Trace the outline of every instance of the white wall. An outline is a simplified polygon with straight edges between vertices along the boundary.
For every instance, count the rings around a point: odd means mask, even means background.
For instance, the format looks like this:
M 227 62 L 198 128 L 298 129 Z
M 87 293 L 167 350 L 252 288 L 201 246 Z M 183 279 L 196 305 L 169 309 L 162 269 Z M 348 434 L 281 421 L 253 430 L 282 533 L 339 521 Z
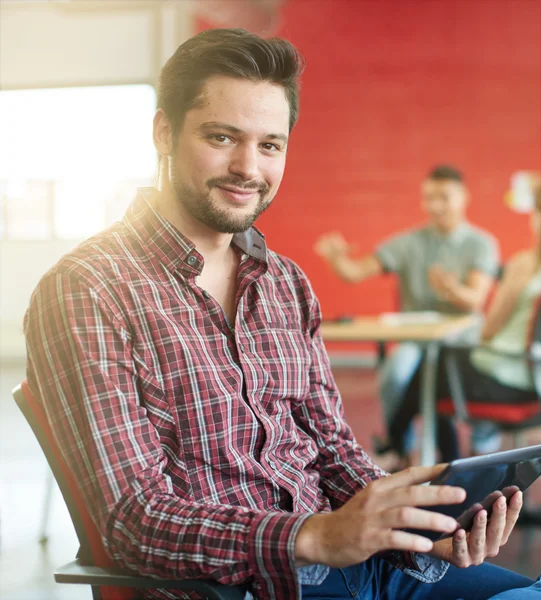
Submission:
M 0 359 L 19 359 L 24 357 L 24 339 L 22 331 L 23 319 L 32 291 L 43 274 L 58 261 L 60 257 L 71 249 L 77 243 L 72 241 L 57 240 L 52 242 L 38 241 L 4 241 L 0 242 L 0 344 Z
M 162 64 L 192 32 L 192 3 L 188 0 L 161 2 L 157 1 L 103 0 L 95 2 L 8 2 L 1 0 L 0 8 L 0 89 L 13 89 L 45 87 L 133 83 L 155 83 Z M 23 317 L 32 291 L 41 276 L 66 252 L 78 241 L 25 242 L 0 240 L 0 360 L 18 359 L 24 357 Z
M 161 66 L 181 42 L 189 36 L 192 29 L 192 3 L 188 0 L 159 2 L 155 0 L 143 2 L 126 0 L 118 2 L 107 0 L 87 2 L 77 0 L 70 2 L 0 2 L 0 83 L 2 89 L 142 82 L 154 83 Z

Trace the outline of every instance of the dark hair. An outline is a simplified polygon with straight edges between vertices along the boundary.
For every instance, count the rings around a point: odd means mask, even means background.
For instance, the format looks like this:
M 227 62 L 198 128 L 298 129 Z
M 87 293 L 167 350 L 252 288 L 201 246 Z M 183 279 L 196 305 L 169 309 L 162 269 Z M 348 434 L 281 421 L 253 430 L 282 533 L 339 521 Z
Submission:
M 180 46 L 163 67 L 160 75 L 157 98 L 157 106 L 163 110 L 171 122 L 174 136 L 177 135 L 187 111 L 197 106 L 203 86 L 207 79 L 214 75 L 223 75 L 255 81 L 267 81 L 283 86 L 290 111 L 289 127 L 291 131 L 297 120 L 299 109 L 299 86 L 298 79 L 304 67 L 304 62 L 301 55 L 289 41 L 279 38 L 264 39 L 243 29 L 210 29 L 193 36 Z
M 464 183 L 464 178 L 462 172 L 455 167 L 451 165 L 445 164 L 441 164 L 432 168 L 430 172 L 428 173 L 426 178 L 432 180 L 438 181 L 449 180 L 454 181 L 460 183 Z

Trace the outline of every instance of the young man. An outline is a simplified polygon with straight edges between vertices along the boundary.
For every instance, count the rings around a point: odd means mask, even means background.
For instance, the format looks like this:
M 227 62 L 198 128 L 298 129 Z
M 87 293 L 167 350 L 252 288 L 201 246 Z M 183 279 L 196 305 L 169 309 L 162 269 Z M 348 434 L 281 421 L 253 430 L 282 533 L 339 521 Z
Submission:
M 25 325 L 28 347 L 28 378 L 31 388 L 41 397 L 66 461 L 77 477 L 109 554 L 120 567 L 151 576 L 211 578 L 226 584 L 244 584 L 260 599 L 325 598 L 350 598 L 349 584 L 362 588 L 363 598 L 376 597 L 384 588 L 397 590 L 395 598 L 425 598 L 433 592 L 450 599 L 467 590 L 478 598 L 529 585 L 530 580 L 481 562 L 507 541 L 523 502 L 518 492 L 507 507 L 498 504 L 489 524 L 482 510 L 469 537 L 462 530 L 438 544 L 402 529 L 415 528 L 454 531 L 455 521 L 420 507 L 463 501 L 463 489 L 420 485 L 438 475 L 442 467 L 416 468 L 386 478 L 358 446 L 346 422 L 319 331 L 321 310 L 306 278 L 295 264 L 269 250 L 253 222 L 272 202 L 282 179 L 290 133 L 297 118 L 300 57 L 287 40 L 265 40 L 241 30 L 212 30 L 195 36 L 182 45 L 162 69 L 153 137 L 162 161 L 158 190 L 141 190 L 123 220 L 69 252 L 42 280 L 32 298 Z M 144 591 L 148 598 L 184 597 L 180 592 Z
M 350 247 L 341 235 L 335 232 L 322 236 L 316 245 L 316 250 L 343 280 L 355 283 L 372 276 L 390 272 L 398 275 L 401 307 L 404 311 L 436 311 L 449 314 L 469 313 L 482 310 L 499 267 L 499 255 L 497 242 L 491 235 L 469 224 L 465 216 L 469 195 L 461 173 L 454 167 L 440 164 L 429 172 L 421 186 L 422 206 L 428 218 L 428 224 L 394 236 L 384 242 L 371 254 L 358 259 L 350 257 Z M 384 362 L 380 379 L 380 391 L 385 421 L 389 430 L 422 359 L 422 349 L 414 343 L 404 343 Z M 456 436 L 450 420 L 440 418 L 438 422 L 438 435 L 443 462 L 457 458 Z M 472 447 L 477 454 L 493 451 L 499 447 L 499 439 L 492 428 L 480 425 L 473 430 Z M 412 447 L 412 427 L 400 452 L 407 455 Z

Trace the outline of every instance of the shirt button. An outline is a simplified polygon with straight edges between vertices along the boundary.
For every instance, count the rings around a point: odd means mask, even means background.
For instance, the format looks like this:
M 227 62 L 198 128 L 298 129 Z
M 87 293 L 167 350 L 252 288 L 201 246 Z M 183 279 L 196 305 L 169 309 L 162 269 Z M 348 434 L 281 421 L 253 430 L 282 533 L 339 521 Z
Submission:
M 194 255 L 190 255 L 187 260 L 187 262 L 188 264 L 193 266 L 197 261 L 197 259 Z
M 208 291 L 204 290 L 203 292 L 203 296 L 207 299 L 211 298 L 210 297 L 210 295 Z

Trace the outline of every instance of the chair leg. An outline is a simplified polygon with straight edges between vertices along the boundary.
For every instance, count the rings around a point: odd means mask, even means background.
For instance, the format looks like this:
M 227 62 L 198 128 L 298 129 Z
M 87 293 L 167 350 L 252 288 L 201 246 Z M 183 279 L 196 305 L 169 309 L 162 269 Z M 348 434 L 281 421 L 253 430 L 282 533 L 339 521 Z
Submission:
M 383 342 L 377 342 L 377 366 L 380 367 L 382 366 L 386 358 L 386 350 L 385 343 Z
M 45 493 L 42 513 L 42 517 L 40 530 L 39 543 L 43 545 L 47 544 L 48 540 L 48 536 L 47 533 L 50 515 L 52 494 L 54 486 L 54 477 L 52 472 L 49 468 L 45 485 Z

